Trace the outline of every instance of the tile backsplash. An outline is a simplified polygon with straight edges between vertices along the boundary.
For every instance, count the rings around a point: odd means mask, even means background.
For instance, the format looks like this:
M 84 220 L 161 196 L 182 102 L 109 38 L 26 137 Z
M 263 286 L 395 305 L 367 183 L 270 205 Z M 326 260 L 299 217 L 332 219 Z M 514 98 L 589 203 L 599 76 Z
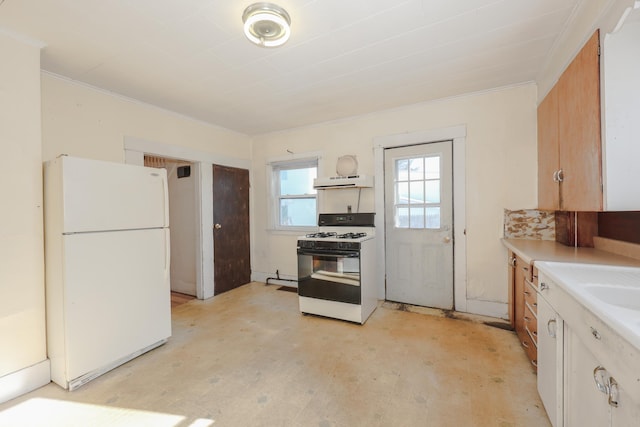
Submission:
M 533 209 L 513 210 L 504 209 L 504 237 L 514 239 L 552 240 L 556 240 L 555 215 L 554 211 L 537 210 Z

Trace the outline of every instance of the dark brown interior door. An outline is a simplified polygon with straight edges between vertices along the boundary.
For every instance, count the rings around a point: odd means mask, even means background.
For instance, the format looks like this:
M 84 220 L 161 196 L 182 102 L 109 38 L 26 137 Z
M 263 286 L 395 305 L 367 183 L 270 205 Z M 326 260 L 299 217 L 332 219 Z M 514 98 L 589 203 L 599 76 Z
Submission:
M 250 282 L 250 250 L 249 227 L 249 170 L 213 165 L 213 219 L 214 227 L 213 231 L 214 249 L 214 296 Z

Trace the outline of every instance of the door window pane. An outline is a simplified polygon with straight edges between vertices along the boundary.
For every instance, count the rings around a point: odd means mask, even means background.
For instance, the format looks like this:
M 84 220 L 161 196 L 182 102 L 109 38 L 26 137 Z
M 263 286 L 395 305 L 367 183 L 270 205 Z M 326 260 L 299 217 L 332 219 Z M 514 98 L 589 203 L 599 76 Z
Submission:
M 396 228 L 408 228 L 409 226 L 409 212 L 408 208 L 404 207 L 397 207 L 396 210 L 396 214 L 395 223 Z
M 424 209 L 423 207 L 410 207 L 410 228 L 425 228 L 425 224 Z
M 425 200 L 424 193 L 425 184 L 424 181 L 414 181 L 410 183 L 410 203 L 418 203 L 422 204 Z
M 401 160 L 397 160 L 396 163 L 396 181 L 404 181 L 408 180 L 408 176 L 409 162 L 406 158 Z
M 425 181 L 426 191 L 426 203 L 440 203 L 440 180 Z
M 423 158 L 415 158 L 410 160 L 410 180 L 424 180 L 424 163 Z
M 409 199 L 409 183 L 407 182 L 400 182 L 396 184 L 396 204 L 407 204 Z
M 431 229 L 440 229 L 440 207 L 428 207 L 426 210 L 427 219 L 426 217 L 426 228 Z

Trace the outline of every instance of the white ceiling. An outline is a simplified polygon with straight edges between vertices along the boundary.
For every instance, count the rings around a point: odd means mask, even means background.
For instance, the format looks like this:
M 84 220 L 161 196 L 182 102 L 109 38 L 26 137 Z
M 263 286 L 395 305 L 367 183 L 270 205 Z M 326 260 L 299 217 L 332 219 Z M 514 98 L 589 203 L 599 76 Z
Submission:
M 292 36 L 285 46 L 270 49 L 254 46 L 242 35 L 242 11 L 254 0 L 0 0 L 0 29 L 45 43 L 41 63 L 44 70 L 239 132 L 252 135 L 347 117 L 414 103 L 535 80 L 547 56 L 581 0 L 273 0 L 288 11 L 292 20 Z

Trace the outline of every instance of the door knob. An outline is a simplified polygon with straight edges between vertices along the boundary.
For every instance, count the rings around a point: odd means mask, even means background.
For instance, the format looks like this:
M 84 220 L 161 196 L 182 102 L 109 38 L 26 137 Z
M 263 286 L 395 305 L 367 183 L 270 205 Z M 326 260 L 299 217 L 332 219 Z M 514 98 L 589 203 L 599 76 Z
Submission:
M 214 226 L 215 229 L 221 229 L 222 227 L 222 225 L 218 223 L 217 222 Z
M 449 243 L 451 241 L 451 237 L 447 236 L 443 238 L 443 242 L 445 243 Z

